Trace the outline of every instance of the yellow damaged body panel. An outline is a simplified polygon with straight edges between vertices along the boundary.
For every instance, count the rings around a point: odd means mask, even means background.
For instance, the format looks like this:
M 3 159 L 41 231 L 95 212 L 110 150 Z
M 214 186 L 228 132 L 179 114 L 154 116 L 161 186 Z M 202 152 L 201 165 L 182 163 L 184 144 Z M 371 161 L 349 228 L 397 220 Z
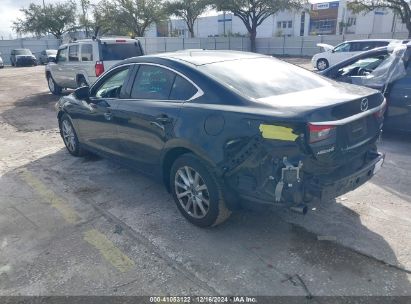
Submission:
M 262 137 L 268 139 L 272 139 L 288 141 L 295 141 L 295 139 L 299 136 L 293 133 L 293 129 L 281 126 L 272 125 L 260 124 L 259 129 L 262 134 Z

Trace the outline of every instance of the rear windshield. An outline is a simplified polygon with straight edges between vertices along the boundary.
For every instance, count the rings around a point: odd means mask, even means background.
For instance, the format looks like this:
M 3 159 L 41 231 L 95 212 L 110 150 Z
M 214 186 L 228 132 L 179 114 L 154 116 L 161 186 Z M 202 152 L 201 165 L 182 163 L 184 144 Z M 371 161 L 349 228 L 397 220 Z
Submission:
M 253 98 L 262 98 L 318 88 L 330 83 L 320 76 L 302 68 L 293 65 L 273 58 L 254 58 L 250 59 L 233 60 L 208 64 L 199 67 L 199 69 L 212 76 L 221 82 L 229 86 L 243 94 Z
M 132 57 L 141 56 L 142 54 L 140 47 L 138 43 L 132 43 L 112 44 L 103 43 L 101 44 L 102 60 L 104 61 L 117 60 L 121 60 Z
M 32 55 L 31 51 L 27 49 L 22 49 L 20 50 L 15 50 L 15 54 L 18 55 Z

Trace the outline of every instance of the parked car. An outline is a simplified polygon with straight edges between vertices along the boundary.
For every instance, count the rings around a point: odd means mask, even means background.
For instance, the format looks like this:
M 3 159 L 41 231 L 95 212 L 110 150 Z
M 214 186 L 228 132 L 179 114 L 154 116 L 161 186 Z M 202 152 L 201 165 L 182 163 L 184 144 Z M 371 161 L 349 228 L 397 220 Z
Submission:
M 359 53 L 365 51 L 380 47 L 386 46 L 391 43 L 401 43 L 401 41 L 393 39 L 368 39 L 364 40 L 360 40 L 346 41 L 337 45 L 335 47 L 331 45 L 322 43 L 316 44 L 323 49 L 323 52 L 316 54 L 312 57 L 312 66 L 317 69 L 321 71 L 326 69 L 330 66 L 334 65 Z
M 39 57 L 39 63 L 42 64 L 46 64 L 50 61 L 55 61 L 57 53 L 57 50 L 51 49 L 47 50 L 43 50 L 40 54 Z
M 240 200 L 277 206 L 288 206 L 303 214 L 308 208 L 302 203 L 315 197 L 326 200 L 352 190 L 371 178 L 381 167 L 384 156 L 377 152 L 376 141 L 380 135 L 385 106 L 385 100 L 380 92 L 367 88 L 334 82 L 311 72 L 268 56 L 232 51 L 200 51 L 170 53 L 132 58 L 121 62 L 106 72 L 90 87 L 79 87 L 73 94 L 62 97 L 56 105 L 59 126 L 64 143 L 72 155 L 79 156 L 88 151 L 119 160 L 130 166 L 161 179 L 171 193 L 181 213 L 191 222 L 199 226 L 212 226 L 223 222 L 237 206 Z
M 10 61 L 12 66 L 36 66 L 37 62 L 36 58 L 29 49 L 12 49 L 10 57 Z
M 342 62 L 323 71 L 321 74 L 338 81 L 361 85 L 377 89 L 384 93 L 387 100 L 388 108 L 385 119 L 384 126 L 385 129 L 397 129 L 411 132 L 411 66 L 410 62 L 411 52 L 411 43 L 405 45 L 401 45 L 384 47 L 365 52 Z
M 3 60 L 1 56 L 1 51 L 0 54 L 0 68 L 4 68 L 4 64 Z
M 92 85 L 101 74 L 115 64 L 127 58 L 143 55 L 143 50 L 139 41 L 135 39 L 115 38 L 103 38 L 99 39 L 89 39 L 81 40 L 62 45 L 58 50 L 55 62 L 50 62 L 46 67 L 46 76 L 49 88 L 52 93 L 58 95 L 64 87 L 72 89 L 85 85 Z

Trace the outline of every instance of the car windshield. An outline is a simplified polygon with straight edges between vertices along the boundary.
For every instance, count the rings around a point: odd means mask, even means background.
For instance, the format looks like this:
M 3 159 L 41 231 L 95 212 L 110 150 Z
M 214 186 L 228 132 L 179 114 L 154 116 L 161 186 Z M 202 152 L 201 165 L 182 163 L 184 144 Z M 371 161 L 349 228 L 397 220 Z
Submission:
M 27 49 L 20 49 L 22 50 L 17 50 L 15 51 L 16 55 L 32 55 L 31 51 Z
M 57 54 L 57 50 L 46 50 L 46 54 L 49 55 L 56 55 Z
M 199 67 L 199 69 L 215 78 L 219 81 L 227 85 L 243 94 L 256 99 L 277 95 L 318 88 L 327 85 L 329 82 L 321 77 L 307 70 L 276 59 L 267 57 L 268 58 L 260 58 L 233 60 L 207 64 Z
M 142 55 L 141 49 L 137 43 L 123 43 L 119 44 L 119 43 L 114 44 L 102 43 L 101 48 L 102 55 L 102 59 L 103 61 L 112 60 L 123 60 L 127 58 L 134 57 Z
M 353 69 L 357 69 L 360 68 L 365 69 L 369 72 L 371 72 L 381 65 L 382 62 L 389 56 L 388 52 L 387 54 L 376 55 L 365 58 L 360 59 L 351 64 L 340 69 L 339 72 L 340 75 L 345 74 L 353 70 Z

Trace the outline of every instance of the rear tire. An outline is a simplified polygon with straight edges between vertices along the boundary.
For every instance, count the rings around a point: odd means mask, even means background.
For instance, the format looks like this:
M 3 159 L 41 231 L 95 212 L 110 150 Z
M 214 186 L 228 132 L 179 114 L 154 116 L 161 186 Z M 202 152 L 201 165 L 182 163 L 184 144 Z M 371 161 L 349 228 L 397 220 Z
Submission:
M 62 89 L 61 87 L 57 85 L 51 75 L 49 74 L 47 77 L 48 86 L 51 93 L 55 95 L 61 95 Z
M 322 58 L 318 60 L 317 59 L 317 63 L 316 66 L 319 71 L 321 71 L 327 69 L 329 67 L 329 63 L 327 59 Z
M 218 179 L 209 165 L 191 153 L 181 155 L 173 164 L 170 173 L 170 187 L 172 195 L 179 210 L 188 221 L 197 226 L 204 227 L 215 226 L 224 222 L 230 216 L 231 212 L 226 206 L 223 194 L 222 187 L 223 183 Z
M 76 133 L 74 127 L 71 122 L 68 115 L 64 113 L 62 117 L 61 117 L 59 125 L 60 129 L 60 133 L 63 139 L 63 141 L 67 149 L 70 154 L 77 157 L 82 156 L 85 154 L 84 150 L 82 149 Z

